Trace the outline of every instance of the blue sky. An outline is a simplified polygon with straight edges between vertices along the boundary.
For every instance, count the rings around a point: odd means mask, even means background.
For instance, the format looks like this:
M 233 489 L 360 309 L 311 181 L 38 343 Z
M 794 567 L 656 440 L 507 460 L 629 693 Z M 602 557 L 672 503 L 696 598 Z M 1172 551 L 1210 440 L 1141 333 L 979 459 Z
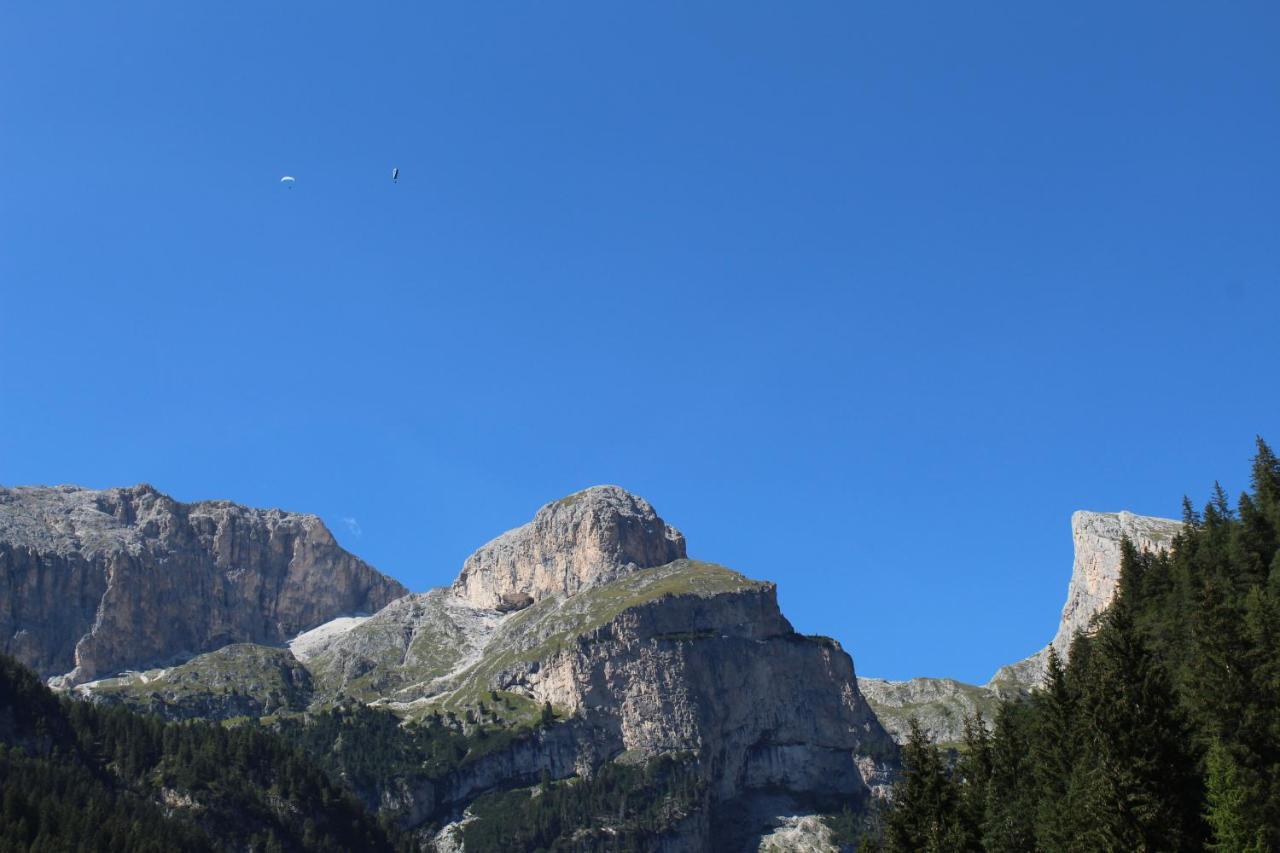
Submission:
M 0 483 L 152 484 L 182 499 L 222 498 L 320 513 L 349 548 L 417 589 L 449 582 L 469 551 L 562 494 L 607 481 L 641 492 L 688 535 L 691 553 L 779 582 L 782 607 L 799 629 L 840 638 L 864 675 L 987 678 L 996 667 L 1036 650 L 1053 634 L 1070 569 L 1069 513 L 1079 508 L 1176 515 L 1183 492 L 1203 499 L 1215 478 L 1240 491 L 1257 432 L 1280 444 L 1280 244 L 1280 7 L 1273 3 L 780 3 L 150 4 L 7 3 L 0 12 Z

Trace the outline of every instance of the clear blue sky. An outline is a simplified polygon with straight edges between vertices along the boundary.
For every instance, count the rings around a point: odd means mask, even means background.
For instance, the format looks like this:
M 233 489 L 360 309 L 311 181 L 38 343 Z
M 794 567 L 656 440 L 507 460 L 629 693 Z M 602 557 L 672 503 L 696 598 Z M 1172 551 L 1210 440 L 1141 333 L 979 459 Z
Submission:
M 418 590 L 450 581 L 468 552 L 560 494 L 611 481 L 643 494 L 688 535 L 691 553 L 779 583 L 783 608 L 799 629 L 840 638 L 865 675 L 987 678 L 996 667 L 1038 649 L 1053 633 L 1070 569 L 1069 513 L 1079 508 L 1176 515 L 1184 491 L 1202 500 L 1215 478 L 1242 489 L 1256 432 L 1280 445 L 1280 7 L 1275 3 L 964 3 L 6 3 L 0 11 L 0 483 L 152 484 L 182 499 L 222 498 L 320 513 L 349 548 Z

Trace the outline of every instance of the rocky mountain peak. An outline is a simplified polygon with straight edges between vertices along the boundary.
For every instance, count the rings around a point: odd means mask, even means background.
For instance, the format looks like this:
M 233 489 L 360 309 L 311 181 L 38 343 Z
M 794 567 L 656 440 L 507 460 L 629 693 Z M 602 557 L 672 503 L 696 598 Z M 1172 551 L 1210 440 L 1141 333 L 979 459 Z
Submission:
M 1129 539 L 1139 551 L 1157 552 L 1170 549 L 1174 537 L 1181 529 L 1181 522 L 1163 518 L 1142 516 L 1126 511 L 1111 513 L 1078 511 L 1072 514 L 1072 532 L 1075 549 L 1072 575 L 1058 630 L 1051 643 L 1065 660 L 1071 642 L 1077 632 L 1088 628 L 1090 620 L 1111 603 L 1118 587 L 1121 564 L 1121 546 L 1124 539 Z
M 658 516 L 648 501 L 617 486 L 603 485 L 585 489 L 541 507 L 531 521 L 492 540 L 468 558 L 452 588 L 454 594 L 477 606 L 504 609 L 519 607 L 552 595 L 570 595 L 636 570 L 663 565 L 687 556 L 684 536 Z
M 408 590 L 339 547 L 321 520 L 314 515 L 250 508 L 227 501 L 179 502 L 144 483 L 137 486 L 96 490 L 72 486 L 0 488 L 0 647 L 45 676 L 59 676 L 61 683 L 73 684 L 124 669 L 184 658 L 234 642 L 280 642 L 338 616 L 376 611 Z
M 1071 518 L 1074 558 L 1067 596 L 1056 633 L 1050 645 L 1028 658 L 999 669 L 987 686 L 1018 685 L 1028 688 L 1039 685 L 1047 669 L 1049 647 L 1054 648 L 1063 660 L 1067 660 L 1071 642 L 1077 633 L 1088 629 L 1093 618 L 1106 609 L 1115 597 L 1120 577 L 1122 543 L 1127 537 L 1141 553 L 1168 550 L 1181 529 L 1181 522 L 1170 519 L 1137 515 L 1129 511 L 1111 512 L 1075 511 Z

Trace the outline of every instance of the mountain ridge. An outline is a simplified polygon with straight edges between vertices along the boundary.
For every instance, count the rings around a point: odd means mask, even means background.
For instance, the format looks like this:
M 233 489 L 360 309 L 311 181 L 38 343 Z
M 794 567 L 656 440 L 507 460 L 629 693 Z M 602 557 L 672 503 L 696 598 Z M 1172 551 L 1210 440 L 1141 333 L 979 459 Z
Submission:
M 240 641 L 280 642 L 341 614 L 376 610 L 408 592 L 405 587 L 341 548 L 317 515 L 248 508 L 228 501 L 179 502 L 146 484 L 98 490 L 73 486 L 0 488 L 0 631 L 4 651 L 64 687 L 122 670 L 168 662 Z
M 257 719 L 283 724 L 359 705 L 397 716 L 404 726 L 451 732 L 471 746 L 476 758 L 441 765 L 437 775 L 417 776 L 370 794 L 375 805 L 389 797 L 406 828 L 429 832 L 433 844 L 457 835 L 478 796 L 539 780 L 590 779 L 616 765 L 676 761 L 704 793 L 701 817 L 683 822 L 669 849 L 705 849 L 722 825 L 751 836 L 775 826 L 808 826 L 820 803 L 840 802 L 860 809 L 887 790 L 896 772 L 897 748 L 859 692 L 851 658 L 834 640 L 799 636 L 778 609 L 776 586 L 687 556 L 684 535 L 661 519 L 648 502 L 615 486 L 596 486 L 544 505 L 529 522 L 476 549 L 451 586 L 396 596 L 367 617 L 334 607 L 322 623 L 311 620 L 292 636 L 252 637 L 141 671 L 117 673 L 82 666 L 61 682 L 82 699 L 154 712 L 171 719 Z M 130 507 L 110 513 L 96 502 L 84 511 L 99 525 L 79 525 L 109 542 L 101 549 L 91 542 L 89 554 L 149 554 L 151 515 Z M 251 511 L 225 503 L 218 512 L 279 518 L 279 511 Z M 234 573 L 236 560 L 215 562 L 222 572 Z

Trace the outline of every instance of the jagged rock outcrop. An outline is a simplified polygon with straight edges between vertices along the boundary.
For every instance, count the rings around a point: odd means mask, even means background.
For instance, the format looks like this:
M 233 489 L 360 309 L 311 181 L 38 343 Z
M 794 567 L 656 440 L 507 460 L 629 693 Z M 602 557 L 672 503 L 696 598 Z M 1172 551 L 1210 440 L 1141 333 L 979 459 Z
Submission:
M 1126 537 L 1142 551 L 1168 550 L 1182 523 L 1157 517 L 1139 516 L 1129 512 L 1109 513 L 1078 511 L 1071 516 L 1074 559 L 1067 597 L 1057 631 L 1049 646 L 1026 659 L 1000 668 L 984 687 L 946 679 L 921 678 L 900 682 L 860 678 L 859 687 L 886 727 L 900 743 L 906 736 L 908 718 L 917 716 L 926 732 L 938 743 L 955 744 L 963 739 L 963 718 L 981 709 L 988 718 L 1000 700 L 1038 687 L 1046 670 L 1050 646 L 1066 661 L 1071 641 L 1078 631 L 1087 630 L 1094 617 L 1104 611 L 1115 596 L 1120 574 L 1121 544 Z
M 553 594 L 571 595 L 593 585 L 606 582 L 625 572 L 662 565 L 686 556 L 684 535 L 661 520 L 647 501 L 616 486 L 595 486 L 541 507 L 531 522 L 500 536 L 478 549 L 465 563 L 453 589 L 457 595 L 478 606 L 516 610 L 526 597 L 536 601 Z
M 1074 559 L 1067 597 L 1056 633 L 1049 646 L 1022 661 L 1000 668 L 987 686 L 1016 685 L 1031 688 L 1039 685 L 1046 671 L 1050 646 L 1055 649 L 1064 662 L 1068 659 L 1070 644 L 1077 633 L 1088 629 L 1093 618 L 1103 612 L 1115 596 L 1121 573 L 1121 543 L 1127 538 L 1141 551 L 1157 552 L 1169 549 L 1182 526 L 1180 522 L 1164 518 L 1141 516 L 1125 511 L 1113 514 L 1078 510 L 1071 517 L 1074 547 Z
M 5 651 L 45 676 L 59 676 L 67 686 L 124 670 L 165 663 L 237 642 L 277 643 L 342 614 L 375 611 L 408 591 L 341 548 L 318 517 L 273 510 L 251 509 L 222 500 L 183 504 L 146 485 L 97 491 L 72 486 L 0 488 L 0 633 Z

